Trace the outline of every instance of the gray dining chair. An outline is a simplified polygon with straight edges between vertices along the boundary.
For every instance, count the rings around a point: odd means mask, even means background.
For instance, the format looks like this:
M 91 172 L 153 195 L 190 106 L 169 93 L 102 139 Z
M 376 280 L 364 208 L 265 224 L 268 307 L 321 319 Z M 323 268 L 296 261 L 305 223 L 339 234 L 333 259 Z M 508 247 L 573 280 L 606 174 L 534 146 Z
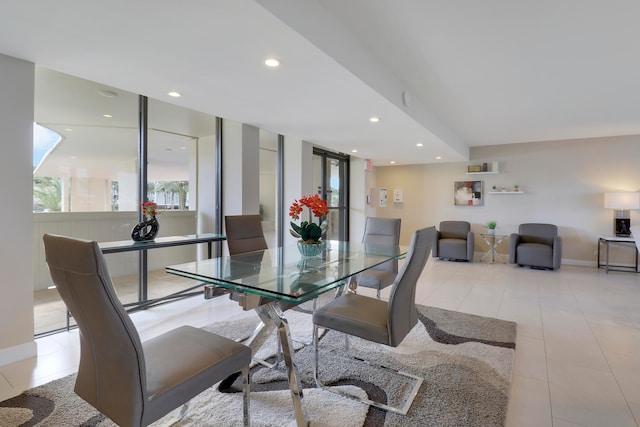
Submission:
M 259 214 L 253 215 L 231 215 L 225 216 L 225 229 L 229 254 L 234 255 L 252 251 L 268 249 L 262 226 L 262 220 Z
M 259 214 L 247 214 L 245 215 L 231 215 L 225 216 L 225 232 L 228 249 L 231 256 L 256 251 L 264 250 L 268 249 L 262 226 L 262 220 Z M 247 310 L 263 303 L 267 300 L 257 295 L 239 295 L 236 293 L 231 293 L 230 298 L 238 302 Z M 215 295 L 230 292 L 222 288 L 217 288 L 209 294 Z
M 133 323 L 116 295 L 102 252 L 96 242 L 46 234 L 43 238 L 47 263 L 55 286 L 80 330 L 80 361 L 74 390 L 76 394 L 121 427 L 149 425 L 182 405 L 181 418 L 186 414 L 188 401 L 233 373 L 241 372 L 244 378 L 243 412 L 244 426 L 250 425 L 249 406 L 251 348 L 229 339 L 191 326 L 182 326 L 142 342 Z
M 562 250 L 562 240 L 558 233 L 558 227 L 552 224 L 536 223 L 526 223 L 519 225 L 518 233 L 512 233 L 510 236 L 510 244 L 509 259 L 510 263 L 520 266 L 528 266 L 536 268 L 549 269 L 559 269 L 561 264 Z
M 381 218 L 367 217 L 362 241 L 365 245 L 386 246 L 398 247 L 400 239 L 401 218 Z M 360 274 L 357 280 L 358 288 L 359 286 L 376 289 L 377 298 L 379 299 L 381 290 L 389 286 L 393 283 L 398 271 L 398 260 L 392 260 L 367 270 Z
M 233 215 L 225 216 L 225 230 L 227 241 L 228 249 L 231 256 L 249 253 L 268 249 L 262 226 L 262 220 L 260 216 L 255 214 L 248 214 L 246 215 Z M 231 293 L 230 298 L 237 301 L 245 310 L 252 309 L 260 305 L 269 303 L 273 303 L 273 299 L 265 296 L 244 294 Z M 268 367 L 273 368 L 278 366 L 283 359 L 282 346 L 278 335 L 276 355 L 273 365 L 261 359 L 255 358 L 256 361 Z M 298 304 L 280 301 L 277 304 L 283 312 L 297 305 Z M 264 322 L 260 322 L 253 331 L 252 336 L 257 335 L 265 326 Z M 312 343 L 303 343 L 309 345 Z
M 424 378 L 398 371 L 399 374 L 413 378 L 416 382 L 414 390 L 402 407 L 395 407 L 366 398 L 361 398 L 344 391 L 324 385 L 319 378 L 319 348 L 318 329 L 322 328 L 341 332 L 367 340 L 396 348 L 417 323 L 417 310 L 415 306 L 415 293 L 417 282 L 428 260 L 436 234 L 435 226 L 418 230 L 413 235 L 405 261 L 394 281 L 389 300 L 387 301 L 352 293 L 346 293 L 315 311 L 313 315 L 314 367 L 314 376 L 317 386 L 385 410 L 403 414 L 407 413 Z
M 464 261 L 473 261 L 474 252 L 475 236 L 471 229 L 470 223 L 466 221 L 442 221 L 439 225 L 439 229 L 436 234 L 435 242 L 433 248 L 433 257 L 445 260 Z

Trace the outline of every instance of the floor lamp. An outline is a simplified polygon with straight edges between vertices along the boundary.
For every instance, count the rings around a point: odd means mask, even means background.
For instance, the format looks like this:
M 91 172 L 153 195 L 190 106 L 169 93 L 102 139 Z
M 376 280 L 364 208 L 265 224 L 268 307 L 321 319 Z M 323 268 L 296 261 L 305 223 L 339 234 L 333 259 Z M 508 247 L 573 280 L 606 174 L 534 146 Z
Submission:
M 636 192 L 610 192 L 605 194 L 605 208 L 614 209 L 614 231 L 616 236 L 629 237 L 631 233 L 630 230 L 630 209 L 640 209 L 640 193 Z

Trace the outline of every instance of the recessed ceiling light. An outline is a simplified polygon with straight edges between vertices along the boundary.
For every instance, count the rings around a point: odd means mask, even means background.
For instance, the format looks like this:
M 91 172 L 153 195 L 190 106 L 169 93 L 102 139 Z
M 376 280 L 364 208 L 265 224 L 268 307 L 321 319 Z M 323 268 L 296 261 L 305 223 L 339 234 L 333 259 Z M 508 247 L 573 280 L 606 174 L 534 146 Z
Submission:
M 265 60 L 265 65 L 267 65 L 269 67 L 278 67 L 280 64 L 279 60 L 278 60 L 274 58 L 267 58 L 269 59 Z
M 442 156 L 436 156 L 437 161 L 438 160 L 442 160 Z
M 70 128 L 65 128 L 65 131 L 70 132 L 72 132 L 74 130 Z
M 352 149 L 351 151 L 352 153 L 356 153 L 359 151 L 356 149 Z
M 112 118 L 113 116 L 109 114 L 104 114 L 103 117 L 108 118 Z
M 110 90 L 100 90 L 99 89 L 98 94 L 104 97 L 111 98 L 117 97 L 119 95 L 115 92 Z
M 370 122 L 375 123 L 379 122 L 381 120 L 378 117 L 374 116 L 369 119 Z
M 176 91 L 170 91 L 172 92 L 168 92 L 168 95 L 172 97 L 177 97 L 175 98 L 181 97 L 181 93 L 180 93 Z
M 415 145 L 418 147 L 423 147 L 423 143 L 419 142 Z
M 394 160 L 390 161 L 390 164 L 395 164 L 396 162 L 397 161 L 392 161 Z

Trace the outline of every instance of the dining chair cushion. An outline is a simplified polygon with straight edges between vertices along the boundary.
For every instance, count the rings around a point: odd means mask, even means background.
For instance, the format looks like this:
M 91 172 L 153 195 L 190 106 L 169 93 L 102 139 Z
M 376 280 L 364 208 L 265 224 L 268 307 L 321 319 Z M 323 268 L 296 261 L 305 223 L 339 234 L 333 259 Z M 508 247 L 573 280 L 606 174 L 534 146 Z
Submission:
M 332 301 L 330 307 L 330 311 L 325 310 L 327 306 L 318 308 L 315 312 L 313 316 L 314 323 L 320 326 L 357 336 L 367 340 L 383 344 L 388 345 L 390 341 L 387 323 L 388 311 L 388 303 L 385 301 L 347 292 L 345 295 Z
M 190 326 L 182 326 L 142 343 L 145 356 L 148 395 L 151 403 L 145 416 L 155 420 L 164 415 L 167 407 L 176 407 L 208 388 L 214 383 L 227 377 L 230 372 L 239 372 L 250 363 L 252 355 L 250 348 L 227 338 Z

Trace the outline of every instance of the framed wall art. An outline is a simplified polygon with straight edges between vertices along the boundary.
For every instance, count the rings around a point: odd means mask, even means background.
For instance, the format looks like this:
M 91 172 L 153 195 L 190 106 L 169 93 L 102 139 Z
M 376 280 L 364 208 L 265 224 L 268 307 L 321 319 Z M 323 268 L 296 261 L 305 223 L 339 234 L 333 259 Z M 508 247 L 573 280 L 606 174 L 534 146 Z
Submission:
M 454 206 L 478 206 L 482 205 L 483 181 L 454 181 Z

